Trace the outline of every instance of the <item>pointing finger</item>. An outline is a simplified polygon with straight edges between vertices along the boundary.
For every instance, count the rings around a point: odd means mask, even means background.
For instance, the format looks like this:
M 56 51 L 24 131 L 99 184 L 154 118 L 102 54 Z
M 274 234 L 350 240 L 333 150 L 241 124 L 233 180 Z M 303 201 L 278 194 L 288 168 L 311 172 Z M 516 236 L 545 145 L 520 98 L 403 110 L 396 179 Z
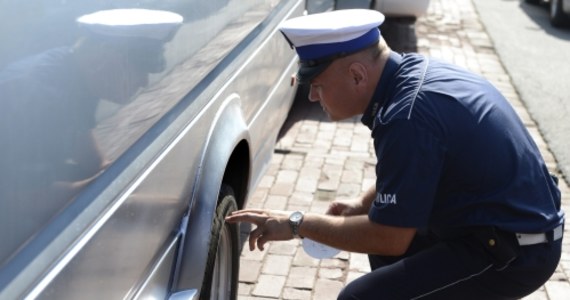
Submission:
M 225 218 L 226 221 L 230 223 L 244 222 L 251 223 L 257 225 L 262 224 L 268 218 L 265 216 L 254 213 L 245 212 L 241 212 L 239 213 L 230 215 Z

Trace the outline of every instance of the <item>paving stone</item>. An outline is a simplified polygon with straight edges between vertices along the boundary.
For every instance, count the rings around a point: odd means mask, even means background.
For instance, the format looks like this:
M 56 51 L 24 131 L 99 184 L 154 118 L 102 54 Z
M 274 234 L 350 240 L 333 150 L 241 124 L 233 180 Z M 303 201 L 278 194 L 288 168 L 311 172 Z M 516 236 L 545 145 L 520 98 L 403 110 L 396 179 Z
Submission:
M 342 174 L 341 177 L 341 182 L 344 183 L 354 183 L 358 184 L 361 183 L 363 174 L 362 169 L 357 170 L 345 169 Z
M 354 198 L 358 197 L 361 193 L 361 188 L 360 183 L 340 183 L 338 188 L 337 193 L 338 198 Z
M 290 154 L 292 155 L 287 155 L 283 160 L 281 164 L 282 171 L 283 170 L 299 170 L 301 167 L 303 163 L 304 157 L 303 155 L 295 154 Z
M 251 208 L 262 208 L 268 194 L 269 190 L 268 188 L 259 188 L 254 192 L 252 196 L 249 200 L 248 203 L 248 207 Z
M 262 274 L 278 275 L 282 275 L 286 276 L 289 272 L 291 265 L 293 257 L 289 256 L 269 254 L 266 258 L 262 268 Z
M 289 256 L 292 258 L 295 254 L 299 246 L 299 241 L 297 240 L 292 240 L 288 241 L 285 241 L 272 243 L 269 248 L 269 253 L 271 254 Z
M 292 170 L 286 169 L 288 170 L 280 170 L 277 175 L 276 182 L 277 183 L 292 183 L 296 181 L 297 180 L 298 172 L 297 170 Z
M 355 253 L 351 253 L 349 261 L 349 269 L 352 271 L 364 272 L 365 273 L 370 272 L 370 264 L 369 266 L 368 256 L 364 254 Z
M 240 267 L 239 276 L 240 282 L 245 283 L 256 283 L 259 276 L 260 276 L 260 272 L 262 264 L 262 262 L 261 261 L 257 261 L 249 260 L 242 259 L 240 262 Z
M 321 174 L 317 175 L 316 174 L 313 176 L 309 176 L 311 175 L 300 177 L 295 186 L 295 191 L 306 192 L 312 192 L 316 190 L 318 185 L 318 179 L 320 175 Z
M 315 198 L 315 193 L 316 189 L 310 192 L 298 191 L 297 191 L 292 194 L 289 198 L 288 201 L 289 203 L 304 204 L 310 204 Z
M 320 268 L 319 271 L 318 277 L 321 278 L 335 280 L 342 280 L 344 276 L 345 278 L 344 270 L 340 268 Z
M 265 257 L 268 252 L 267 250 L 261 251 L 258 250 L 250 251 L 247 244 L 245 246 L 241 254 L 241 260 L 243 260 L 263 261 Z
M 330 201 L 313 201 L 310 206 L 309 212 L 316 213 L 325 214 L 328 209 Z
M 258 282 L 252 292 L 252 296 L 257 296 L 271 298 L 278 298 L 282 295 L 282 290 L 286 280 L 286 276 L 266 275 L 260 275 Z
M 304 174 L 303 170 L 308 169 L 317 169 L 319 175 L 324 162 L 324 158 L 319 156 L 313 155 L 308 154 L 304 162 L 303 168 L 302 172 L 303 172 L 302 175 L 313 176 L 313 174 Z
M 301 249 L 299 249 L 296 254 L 293 260 L 293 266 L 317 267 L 319 266 L 320 261 L 311 257 L 307 254 Z
M 310 299 L 311 297 L 311 290 L 307 290 L 288 287 L 285 287 L 283 293 L 283 299 L 286 300 L 299 300 Z
M 338 295 L 344 286 L 343 282 L 324 279 L 318 279 L 315 286 L 313 297 L 313 299 L 336 299 Z
M 289 196 L 293 193 L 295 185 L 291 183 L 277 183 L 273 185 L 273 186 L 270 190 L 270 194 L 273 195 Z
M 264 208 L 268 209 L 277 210 L 282 210 L 286 208 L 288 196 L 278 195 L 269 195 L 266 199 L 265 203 L 264 204 Z
M 275 178 L 274 176 L 263 176 L 258 186 L 258 190 L 260 188 L 269 188 L 273 185 Z
M 298 267 L 292 267 L 288 278 L 286 282 L 286 286 L 298 289 L 312 290 L 317 277 L 317 267 L 296 266 Z
M 545 285 L 546 292 L 549 300 L 565 300 L 569 299 L 570 293 L 570 283 L 567 281 L 548 281 Z
M 335 268 L 346 269 L 348 264 L 347 260 L 345 259 L 332 258 L 330 259 L 322 259 L 320 262 L 320 267 L 322 268 L 326 268 L 330 269 Z
M 250 295 L 253 287 L 253 284 L 243 283 L 244 282 L 239 282 L 238 287 L 238 297 L 239 299 L 241 295 L 247 296 Z

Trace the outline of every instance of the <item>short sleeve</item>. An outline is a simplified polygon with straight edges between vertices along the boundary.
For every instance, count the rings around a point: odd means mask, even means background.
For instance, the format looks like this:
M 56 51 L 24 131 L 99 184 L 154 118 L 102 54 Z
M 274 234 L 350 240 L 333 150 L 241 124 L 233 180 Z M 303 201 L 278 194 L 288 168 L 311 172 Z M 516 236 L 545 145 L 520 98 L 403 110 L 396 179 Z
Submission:
M 374 222 L 386 225 L 402 227 L 414 227 L 419 228 L 424 227 L 428 224 L 444 162 L 444 148 L 439 140 L 430 132 L 413 120 L 401 119 L 386 125 L 378 126 L 373 132 L 375 149 L 378 160 L 376 168 L 377 179 L 376 186 L 376 197 L 369 211 L 369 218 Z

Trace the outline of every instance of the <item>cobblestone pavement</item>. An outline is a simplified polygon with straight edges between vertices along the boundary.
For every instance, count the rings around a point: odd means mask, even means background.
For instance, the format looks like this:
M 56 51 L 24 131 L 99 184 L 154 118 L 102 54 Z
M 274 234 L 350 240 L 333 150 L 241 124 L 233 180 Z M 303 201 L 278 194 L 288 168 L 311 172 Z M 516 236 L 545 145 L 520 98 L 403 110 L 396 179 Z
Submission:
M 356 118 L 340 122 L 330 122 L 317 104 L 303 101 L 295 104 L 289 119 L 285 125 L 270 167 L 257 190 L 253 193 L 248 206 L 254 208 L 300 210 L 323 213 L 332 199 L 356 197 L 375 182 L 375 157 L 369 130 Z M 395 50 L 414 51 L 453 62 L 485 76 L 497 86 L 511 102 L 524 121 L 540 148 L 550 169 L 555 173 L 557 168 L 556 162 L 540 134 L 536 125 L 526 110 L 493 48 L 493 44 L 480 21 L 471 0 L 431 0 L 428 14 L 416 21 L 416 36 L 406 37 L 406 41 L 399 41 L 394 36 L 387 38 Z M 366 255 L 342 252 L 333 259 L 317 260 L 305 254 L 297 240 L 283 242 L 274 242 L 262 252 L 258 251 L 251 252 L 246 248 L 242 251 L 239 290 L 239 299 L 335 299 L 340 290 L 349 282 L 370 271 Z M 558 270 L 543 287 L 525 299 L 570 299 L 570 249 L 567 229 L 564 235 L 564 251 Z M 565 182 L 561 181 L 564 209 L 569 212 L 570 191 Z M 385 31 L 381 26 L 384 36 L 404 29 L 392 28 Z

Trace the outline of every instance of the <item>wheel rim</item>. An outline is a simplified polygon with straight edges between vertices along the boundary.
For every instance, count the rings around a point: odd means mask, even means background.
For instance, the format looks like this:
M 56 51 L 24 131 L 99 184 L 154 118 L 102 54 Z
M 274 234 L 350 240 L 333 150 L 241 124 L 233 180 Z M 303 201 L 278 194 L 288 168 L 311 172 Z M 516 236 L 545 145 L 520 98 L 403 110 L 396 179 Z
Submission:
M 228 225 L 224 224 L 221 231 L 215 260 L 212 283 L 211 290 L 211 299 L 218 299 L 223 300 L 230 299 L 232 274 L 232 251 L 231 232 Z
M 551 1 L 550 8 L 550 14 L 551 18 L 555 18 L 557 16 L 558 12 L 558 1 L 560 0 L 549 0 Z

